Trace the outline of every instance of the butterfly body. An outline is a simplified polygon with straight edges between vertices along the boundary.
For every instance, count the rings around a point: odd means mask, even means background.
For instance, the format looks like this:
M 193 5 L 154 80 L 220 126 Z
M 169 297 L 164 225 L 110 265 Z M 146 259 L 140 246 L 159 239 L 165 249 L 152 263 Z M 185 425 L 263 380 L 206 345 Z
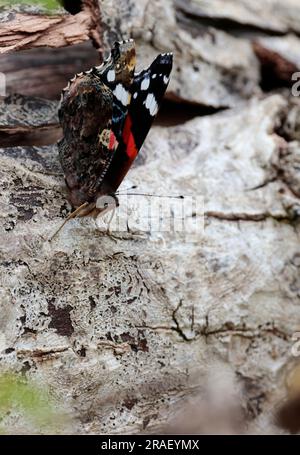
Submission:
M 134 72 L 136 62 L 135 47 L 133 40 L 116 42 L 107 60 L 100 66 L 75 76 L 63 92 L 59 116 L 64 138 L 58 143 L 60 161 L 64 172 L 69 201 L 75 210 L 84 205 L 81 215 L 87 214 L 96 208 L 98 197 L 106 195 L 114 195 L 131 166 L 139 151 L 151 126 L 167 87 L 172 67 L 172 54 L 159 54 L 148 68 L 137 74 Z

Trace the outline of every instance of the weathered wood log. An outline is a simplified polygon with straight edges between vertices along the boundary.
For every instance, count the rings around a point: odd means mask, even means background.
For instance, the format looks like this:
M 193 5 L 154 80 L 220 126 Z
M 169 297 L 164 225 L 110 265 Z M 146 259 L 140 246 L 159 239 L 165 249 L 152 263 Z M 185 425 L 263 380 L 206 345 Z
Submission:
M 63 403 L 73 419 L 72 431 L 78 433 L 198 432 L 203 433 L 231 432 L 268 433 L 300 430 L 299 417 L 288 423 L 289 403 L 300 394 L 299 367 L 295 343 L 300 324 L 299 242 L 300 192 L 299 156 L 300 142 L 300 103 L 286 88 L 291 72 L 299 67 L 296 35 L 299 7 L 295 1 L 278 2 L 280 13 L 273 7 L 275 3 L 235 1 L 221 2 L 104 0 L 100 2 L 103 49 L 107 50 L 114 39 L 132 36 L 136 39 L 139 62 L 146 63 L 159 51 L 175 51 L 175 67 L 169 95 L 174 104 L 167 103 L 164 108 L 164 125 L 155 125 L 122 188 L 138 185 L 137 192 L 158 195 L 184 195 L 183 204 L 192 196 L 199 206 L 185 205 L 185 231 L 175 232 L 166 226 L 178 214 L 176 200 L 168 199 L 171 209 L 161 213 L 164 229 L 158 229 L 160 220 L 153 220 L 152 229 L 142 225 L 155 198 L 136 196 L 121 196 L 114 220 L 119 220 L 119 230 L 112 221 L 110 237 L 102 220 L 79 219 L 71 220 L 53 241 L 48 240 L 70 210 L 66 198 L 64 181 L 54 140 L 60 133 L 57 121 L 57 102 L 34 97 L 34 85 L 30 85 L 27 95 L 10 95 L 0 103 L 0 219 L 1 235 L 0 262 L 0 362 L 2 369 L 12 369 L 47 387 L 57 403 Z M 260 79 L 267 63 L 270 77 L 275 77 L 279 94 L 264 94 Z M 8 432 L 29 432 L 21 413 L 6 417 Z M 181 110 L 183 100 L 196 118 L 173 117 L 171 111 L 176 102 Z M 22 59 L 34 59 L 30 51 L 13 57 L 22 75 Z M 35 84 L 39 85 L 44 73 L 37 64 L 33 70 Z M 17 75 L 12 62 L 5 57 L 7 73 Z M 195 236 L 193 219 L 200 222 Z M 49 97 L 56 98 L 54 82 Z M 195 105 L 213 109 L 195 110 Z M 81 55 L 79 63 L 89 61 Z M 165 127 L 166 118 L 173 126 Z
M 191 238 L 166 232 L 140 232 L 135 219 L 142 218 L 147 207 L 138 204 L 138 197 L 132 196 L 133 211 L 127 220 L 130 232 L 115 233 L 117 240 L 98 230 L 92 220 L 75 220 L 70 222 L 54 242 L 47 242 L 66 210 L 63 180 L 54 147 L 7 148 L 1 150 L 1 202 L 2 224 L 1 272 L 2 286 L 2 365 L 10 365 L 19 371 L 27 364 L 27 375 L 49 385 L 57 398 L 79 415 L 78 429 L 83 432 L 116 432 L 163 431 L 166 423 L 178 410 L 178 400 L 196 394 L 205 399 L 200 389 L 217 366 L 232 378 L 229 388 L 236 387 L 242 394 L 235 398 L 252 418 L 270 414 L 264 428 L 272 427 L 272 407 L 286 396 L 284 380 L 293 364 L 290 354 L 293 333 L 299 328 L 298 256 L 299 174 L 291 158 L 298 148 L 274 132 L 290 123 L 287 102 L 281 96 L 271 96 L 262 101 L 254 100 L 242 109 L 190 121 L 184 125 L 168 128 L 154 127 L 140 158 L 125 185 L 136 184 L 141 192 L 204 195 L 205 230 Z M 293 182 L 287 177 L 293 171 Z

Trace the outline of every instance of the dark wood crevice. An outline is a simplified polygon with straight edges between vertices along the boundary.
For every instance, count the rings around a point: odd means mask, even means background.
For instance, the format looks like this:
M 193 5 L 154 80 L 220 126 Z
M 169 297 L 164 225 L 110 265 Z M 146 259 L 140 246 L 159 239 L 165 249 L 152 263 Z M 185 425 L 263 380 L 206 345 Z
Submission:
M 83 4 L 82 0 L 62 0 L 62 4 L 65 9 L 71 14 L 73 15 L 78 14 L 81 10 L 82 12 Z
M 191 120 L 196 117 L 206 116 L 209 115 L 213 115 L 226 109 L 224 108 L 215 108 L 210 106 L 200 105 L 195 103 L 191 103 L 183 102 L 167 95 L 160 109 L 157 117 L 155 121 L 156 125 L 169 127 L 179 125 Z
M 257 41 L 253 41 L 253 50 L 260 63 L 261 69 L 261 80 L 260 85 L 263 91 L 268 92 L 276 89 L 285 87 L 290 88 L 294 82 L 292 80 L 292 74 L 300 70 L 297 66 L 282 55 L 265 47 Z

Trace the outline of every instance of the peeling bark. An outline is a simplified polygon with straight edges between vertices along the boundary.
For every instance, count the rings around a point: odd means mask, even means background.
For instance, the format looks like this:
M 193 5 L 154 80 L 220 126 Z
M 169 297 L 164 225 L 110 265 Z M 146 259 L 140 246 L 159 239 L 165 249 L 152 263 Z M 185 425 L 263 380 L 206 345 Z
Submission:
M 0 37 L 0 54 L 4 54 L 9 52 L 48 46 L 55 48 L 78 44 L 88 40 L 92 38 L 95 44 L 100 47 L 100 37 L 99 33 L 100 27 L 98 10 L 95 7 L 95 3 L 91 0 L 86 0 L 82 11 L 73 16 L 69 14 L 64 10 L 60 10 L 54 14 L 46 14 L 45 11 L 30 7 L 20 6 L 19 11 L 16 6 L 13 10 L 4 9 L 0 13 L 1 32 Z
M 1 20 L 0 54 L 2 54 L 13 51 L 45 46 L 58 47 L 80 43 L 89 39 L 89 35 L 90 17 L 88 13 L 82 12 L 75 17 L 67 15 L 49 16 L 22 14 L 15 13 L 13 20 L 5 21 Z

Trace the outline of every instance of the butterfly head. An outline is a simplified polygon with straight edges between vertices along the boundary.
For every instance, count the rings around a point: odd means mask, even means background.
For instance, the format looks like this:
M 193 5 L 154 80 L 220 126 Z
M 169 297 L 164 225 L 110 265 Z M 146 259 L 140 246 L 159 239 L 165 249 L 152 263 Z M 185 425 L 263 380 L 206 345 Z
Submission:
M 119 42 L 115 42 L 114 46 L 111 51 L 112 57 L 113 62 L 116 70 L 116 73 L 119 74 L 123 71 L 133 72 L 135 68 L 136 62 L 136 58 L 135 45 L 134 40 L 130 39 L 125 41 Z

